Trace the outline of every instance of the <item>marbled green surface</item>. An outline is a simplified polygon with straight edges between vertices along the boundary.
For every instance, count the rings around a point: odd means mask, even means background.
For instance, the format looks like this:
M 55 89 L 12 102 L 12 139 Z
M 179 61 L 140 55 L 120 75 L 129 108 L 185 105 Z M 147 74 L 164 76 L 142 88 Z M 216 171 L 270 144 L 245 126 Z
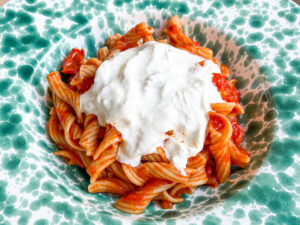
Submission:
M 229 224 L 300 224 L 300 156 L 300 124 L 299 120 L 300 102 L 300 61 L 299 57 L 300 45 L 300 9 L 292 1 L 244 0 L 216 0 L 163 1 L 153 0 L 134 1 L 130 0 L 66 1 L 57 1 L 15 0 L 0 8 L 0 172 L 0 224 L 107 224 L 111 225 L 126 224 L 202 224 L 206 225 Z M 241 118 L 242 127 L 247 131 L 243 145 L 251 150 L 252 158 L 250 166 L 244 169 L 233 168 L 232 183 L 223 184 L 217 189 L 202 187 L 197 189 L 194 195 L 185 197 L 185 201 L 177 205 L 171 210 L 163 210 L 152 203 L 142 215 L 129 215 L 115 210 L 112 205 L 116 198 L 108 194 L 91 194 L 87 192 L 88 176 L 83 170 L 73 167 L 66 167 L 62 160 L 51 155 L 56 148 L 49 139 L 45 128 L 48 117 L 49 108 L 46 103 L 47 84 L 45 78 L 48 73 L 57 69 L 63 58 L 72 47 L 84 47 L 89 57 L 95 56 L 97 50 L 111 34 L 118 32 L 122 33 L 141 21 L 146 21 L 151 26 L 158 29 L 158 36 L 169 17 L 176 14 L 180 15 L 186 31 L 191 37 L 214 50 L 215 56 L 230 67 L 232 77 L 238 79 L 238 87 L 242 95 L 241 102 L 245 108 L 245 113 Z

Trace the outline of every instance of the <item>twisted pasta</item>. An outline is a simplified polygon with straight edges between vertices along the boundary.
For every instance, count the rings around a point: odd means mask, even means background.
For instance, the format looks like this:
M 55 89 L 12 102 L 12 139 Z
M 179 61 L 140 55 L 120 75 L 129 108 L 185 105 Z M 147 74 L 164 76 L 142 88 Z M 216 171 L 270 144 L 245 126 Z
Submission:
M 116 47 L 117 41 L 121 39 L 122 35 L 118 33 L 117 33 L 114 35 L 109 36 L 108 41 L 107 40 L 106 45 L 109 47 L 107 48 L 114 49 Z
M 220 120 L 222 124 L 222 128 L 217 127 L 212 124 L 212 121 L 208 126 L 208 127 L 210 131 L 211 145 L 209 147 L 210 151 L 212 154 L 215 160 L 216 164 L 216 175 L 217 181 L 221 183 L 226 181 L 227 177 L 229 176 L 231 163 L 230 159 L 230 155 L 228 147 L 230 138 L 231 138 L 232 133 L 232 129 L 230 121 L 224 116 L 224 115 L 213 112 L 209 112 L 210 119 L 213 120 Z
M 106 129 L 105 132 L 104 137 L 102 141 L 95 151 L 94 156 L 93 154 L 93 159 L 96 160 L 105 149 L 114 144 L 116 144 L 122 141 L 122 136 L 113 126 L 109 124 Z
M 107 47 L 106 46 L 101 48 L 97 51 L 97 58 L 102 61 L 106 60 L 107 56 L 108 58 L 109 52 L 109 51 Z
M 141 167 L 147 168 L 151 177 L 153 177 L 168 180 L 173 181 L 179 183 L 184 183 L 188 181 L 189 177 L 189 175 L 185 176 L 180 173 L 173 165 L 167 163 L 161 162 L 148 162 L 142 164 Z
M 77 165 L 81 167 L 82 168 L 84 168 L 84 165 L 75 153 L 68 150 L 61 150 L 54 152 L 54 155 L 62 157 L 66 163 L 66 164 L 71 165 Z
M 134 27 L 118 40 L 116 42 L 116 48 L 122 51 L 132 47 L 134 47 L 138 46 L 138 42 L 143 38 L 151 36 L 154 31 L 154 29 L 148 26 L 146 23 L 142 22 Z
M 170 164 L 166 153 L 162 147 L 156 147 L 157 153 L 142 155 L 140 166 L 134 167 L 117 161 L 118 146 L 122 141 L 122 135 L 111 123 L 102 128 L 98 123 L 97 117 L 93 114 L 89 115 L 82 114 L 80 110 L 80 95 L 91 87 L 94 82 L 96 71 L 103 61 L 108 60 L 116 54 L 129 48 L 138 46 L 149 41 L 154 41 L 153 35 L 154 30 L 145 23 L 138 24 L 124 35 L 116 34 L 109 37 L 105 47 L 100 48 L 97 53 L 97 58 L 84 59 L 84 50 L 72 49 L 63 63 L 63 74 L 69 79 L 67 83 L 63 82 L 58 71 L 50 73 L 47 78 L 52 94 L 54 107 L 51 108 L 48 124 L 49 135 L 61 150 L 54 152 L 54 154 L 63 158 L 68 165 L 75 165 L 85 168 L 90 177 L 90 183 L 87 190 L 92 193 L 105 192 L 112 193 L 123 196 L 114 204 L 115 208 L 124 212 L 136 214 L 142 213 L 152 200 L 160 200 L 162 209 L 172 208 L 173 204 L 183 202 L 182 194 L 192 194 L 197 186 L 204 185 L 215 187 L 227 180 L 230 173 L 231 164 L 244 168 L 250 163 L 250 154 L 240 146 L 244 133 L 238 123 L 238 115 L 245 112 L 239 103 L 239 93 L 236 88 L 236 79 L 226 79 L 229 75 L 229 68 L 214 58 L 212 50 L 201 46 L 184 33 L 178 16 L 174 16 L 169 21 L 164 31 L 168 36 L 170 44 L 212 61 L 220 67 L 221 73 L 213 75 L 212 81 L 226 102 L 210 104 L 212 111 L 208 113 L 209 119 L 206 130 L 203 149 L 196 155 L 189 158 L 183 174 Z M 174 135 L 174 130 L 170 130 L 164 133 L 169 136 Z M 157 42 L 168 43 L 166 39 Z M 205 60 L 198 64 L 204 66 Z
M 113 173 L 113 176 L 118 178 L 128 183 L 130 183 L 131 182 L 126 175 L 122 167 L 122 166 L 118 161 L 114 161 L 107 169 L 112 175 Z
M 48 73 L 47 79 L 51 89 L 54 94 L 56 95 L 65 102 L 69 104 L 75 111 L 77 116 L 78 121 L 82 123 L 83 122 L 83 118 L 80 111 L 80 94 L 70 89 L 61 79 L 61 77 L 58 71 L 56 71 L 49 74 Z
M 72 138 L 70 131 L 71 127 L 76 120 L 76 116 L 74 115 L 71 107 L 62 100 L 55 94 L 53 92 L 53 102 L 55 106 L 57 115 L 62 126 L 64 130 L 64 133 L 65 139 L 69 146 L 70 146 L 75 149 L 83 151 L 85 150 L 79 145 L 79 141 Z
M 141 166 L 139 168 L 135 168 L 125 164 L 122 164 L 122 168 L 127 178 L 134 184 L 138 186 L 143 186 L 147 181 L 149 177 L 149 175 L 148 170 Z
M 64 134 L 64 130 L 60 123 L 58 118 L 56 114 L 55 112 L 55 114 L 50 116 L 48 123 L 48 126 L 49 134 L 52 139 L 56 144 L 65 148 L 66 147 L 68 147 L 68 143 L 66 142 Z
M 84 124 L 84 130 L 80 138 L 79 144 L 86 150 L 86 155 L 89 156 L 93 156 L 96 149 L 98 145 L 98 134 L 100 130 L 100 127 L 98 123 L 97 117 L 94 115 L 90 115 L 86 117 Z
M 103 170 L 105 169 L 116 160 L 117 152 L 117 144 L 114 144 L 108 147 L 97 160 L 92 160 L 91 164 L 86 168 L 87 173 L 90 175 L 90 183 L 93 184 L 94 184 Z
M 123 197 L 116 201 L 114 205 L 115 208 L 121 211 L 133 214 L 137 214 L 142 213 L 149 204 L 150 204 L 151 200 L 162 192 L 168 189 L 174 185 L 175 184 L 171 181 L 162 180 L 158 179 L 152 179 L 147 182 L 144 186 L 133 192 Z
M 95 183 L 91 184 L 88 186 L 88 190 L 90 193 L 107 192 L 116 194 L 121 195 L 125 195 L 135 190 L 135 189 L 134 185 L 131 184 L 115 178 L 104 178 L 97 180 Z

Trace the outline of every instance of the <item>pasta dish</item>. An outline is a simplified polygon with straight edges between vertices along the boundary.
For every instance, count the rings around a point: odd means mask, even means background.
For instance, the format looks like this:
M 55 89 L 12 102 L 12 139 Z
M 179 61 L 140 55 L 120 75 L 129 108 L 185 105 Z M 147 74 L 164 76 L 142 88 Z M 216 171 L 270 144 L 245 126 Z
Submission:
M 232 164 L 244 168 L 250 163 L 250 153 L 241 146 L 244 133 L 237 120 L 239 114 L 243 114 L 244 110 L 239 103 L 239 93 L 236 87 L 237 80 L 229 78 L 229 68 L 225 65 L 220 65 L 217 59 L 213 57 L 213 52 L 185 35 L 178 16 L 174 16 L 168 22 L 164 31 L 168 38 L 156 41 L 153 36 L 154 30 L 143 22 L 137 25 L 123 35 L 117 34 L 110 36 L 105 46 L 98 50 L 97 58 L 86 59 L 84 50 L 73 48 L 63 62 L 60 70 L 50 73 L 47 78 L 51 91 L 53 106 L 50 111 L 48 126 L 49 134 L 59 149 L 53 153 L 63 158 L 68 165 L 76 165 L 86 170 L 90 177 L 89 192 L 94 193 L 108 192 L 120 196 L 114 205 L 116 209 L 127 213 L 136 214 L 142 213 L 153 200 L 158 200 L 162 208 L 169 209 L 175 204 L 184 201 L 182 194 L 192 194 L 198 185 L 207 185 L 215 189 L 219 184 L 228 181 Z

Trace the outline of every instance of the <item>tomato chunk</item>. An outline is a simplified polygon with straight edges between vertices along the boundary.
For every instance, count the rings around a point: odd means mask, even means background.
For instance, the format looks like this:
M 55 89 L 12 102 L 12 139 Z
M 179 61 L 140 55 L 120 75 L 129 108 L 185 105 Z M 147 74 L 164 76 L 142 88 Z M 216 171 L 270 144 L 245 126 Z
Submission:
M 239 102 L 239 93 L 236 87 L 234 86 L 232 86 L 227 82 L 226 77 L 221 74 L 217 73 L 213 73 L 213 76 L 212 81 L 217 88 L 220 93 L 223 100 L 227 102 Z
M 238 121 L 236 117 L 229 117 L 229 119 L 231 123 L 233 129 L 232 134 L 232 139 L 234 143 L 238 146 L 239 146 L 242 141 L 243 138 L 245 134 L 244 133 L 241 127 L 238 123 Z
M 65 59 L 62 64 L 62 72 L 65 74 L 69 74 L 73 76 L 77 74 L 79 72 L 81 64 L 82 64 L 84 60 L 85 54 L 83 49 L 80 50 L 74 47 Z

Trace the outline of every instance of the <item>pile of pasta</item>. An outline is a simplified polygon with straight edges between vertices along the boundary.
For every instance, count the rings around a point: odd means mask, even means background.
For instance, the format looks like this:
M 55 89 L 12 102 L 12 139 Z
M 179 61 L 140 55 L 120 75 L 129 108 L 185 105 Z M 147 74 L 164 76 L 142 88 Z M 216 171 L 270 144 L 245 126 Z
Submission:
M 73 49 L 62 63 L 62 72 L 57 71 L 50 73 L 47 77 L 52 93 L 53 106 L 50 111 L 50 117 L 48 125 L 49 133 L 52 139 L 57 145 L 59 150 L 53 153 L 63 158 L 67 164 L 81 166 L 90 176 L 90 183 L 87 190 L 92 193 L 106 192 L 123 196 L 114 203 L 115 208 L 124 212 L 136 214 L 143 212 L 152 200 L 159 200 L 163 209 L 172 208 L 173 204 L 183 202 L 182 194 L 192 194 L 197 186 L 204 185 L 215 187 L 228 180 L 232 164 L 241 167 L 246 167 L 250 160 L 250 154 L 240 146 L 244 134 L 237 120 L 238 114 L 242 114 L 243 110 L 239 103 L 239 93 L 236 88 L 236 80 L 227 78 L 229 74 L 228 66 L 220 65 L 214 57 L 212 50 L 201 46 L 199 42 L 194 41 L 185 35 L 178 17 L 174 16 L 169 21 L 164 31 L 169 39 L 159 41 L 180 48 L 214 62 L 219 65 L 221 70 L 221 74 L 213 74 L 213 81 L 225 102 L 211 105 L 212 110 L 209 114 L 209 120 L 206 131 L 206 139 L 203 149 L 194 157 L 189 158 L 185 171 L 186 175 L 182 175 L 168 160 L 162 147 L 157 147 L 157 153 L 143 155 L 141 165 L 132 167 L 116 160 L 119 145 L 122 141 L 122 135 L 110 123 L 105 127 L 100 126 L 95 115 L 86 115 L 80 112 L 80 95 L 90 88 L 93 83 L 96 71 L 103 61 L 107 60 L 117 53 L 142 44 L 149 41 L 154 41 L 153 34 L 154 30 L 145 23 L 140 23 L 123 35 L 117 34 L 110 36 L 105 46 L 98 50 L 98 57 L 85 60 L 84 50 Z M 172 135 L 172 130 L 166 133 Z M 204 61 L 198 63 L 203 66 Z

